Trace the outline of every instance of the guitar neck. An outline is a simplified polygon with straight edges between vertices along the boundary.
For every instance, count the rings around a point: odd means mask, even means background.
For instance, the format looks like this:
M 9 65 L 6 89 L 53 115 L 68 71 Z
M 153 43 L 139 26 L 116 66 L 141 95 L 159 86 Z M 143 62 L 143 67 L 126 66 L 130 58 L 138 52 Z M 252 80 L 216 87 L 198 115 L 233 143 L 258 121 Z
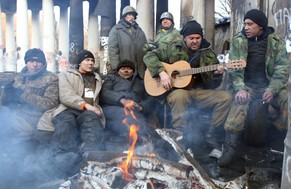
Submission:
M 205 66 L 197 68 L 193 68 L 185 70 L 181 70 L 179 71 L 179 75 L 182 76 L 191 75 L 201 73 L 212 71 L 218 70 L 217 69 L 219 65 L 224 65 L 222 64 L 215 64 L 213 65 Z

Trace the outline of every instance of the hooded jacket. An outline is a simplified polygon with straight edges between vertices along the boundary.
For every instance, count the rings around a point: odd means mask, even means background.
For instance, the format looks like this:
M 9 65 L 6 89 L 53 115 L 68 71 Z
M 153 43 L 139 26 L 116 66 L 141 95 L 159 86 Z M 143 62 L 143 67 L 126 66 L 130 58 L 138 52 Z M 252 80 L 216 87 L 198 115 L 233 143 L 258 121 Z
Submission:
M 160 48 L 149 51 L 147 53 L 144 57 L 144 61 L 151 74 L 152 77 L 157 77 L 161 71 L 165 71 L 164 67 L 162 63 L 163 62 L 171 64 L 181 60 L 189 61 L 190 58 L 189 55 L 191 53 L 184 42 L 182 38 L 177 42 L 169 42 L 166 48 Z M 199 63 L 200 67 L 215 64 L 219 63 L 218 62 L 216 55 L 211 48 L 210 44 L 207 40 L 203 38 L 200 49 L 198 50 L 200 54 Z M 212 72 L 205 72 L 201 74 L 202 81 L 205 88 L 214 88 L 219 85 L 221 81 L 221 77 L 214 78 Z M 215 83 L 217 84 L 214 84 L 214 79 Z
M 265 32 L 269 35 L 262 35 L 268 39 L 267 50 L 266 48 L 265 64 L 266 62 L 265 70 L 267 78 L 270 82 L 268 87 L 267 87 L 266 91 L 271 91 L 275 96 L 279 93 L 281 89 L 285 88 L 287 85 L 288 76 L 289 62 L 287 57 L 287 53 L 284 41 L 280 37 L 274 33 L 274 29 L 269 26 Z M 247 60 L 248 52 L 248 40 L 246 36 L 243 31 L 235 35 L 233 39 L 229 53 L 230 60 Z M 236 92 L 240 90 L 247 90 L 244 81 L 244 73 L 245 69 L 239 69 L 241 70 L 228 71 L 233 90 Z

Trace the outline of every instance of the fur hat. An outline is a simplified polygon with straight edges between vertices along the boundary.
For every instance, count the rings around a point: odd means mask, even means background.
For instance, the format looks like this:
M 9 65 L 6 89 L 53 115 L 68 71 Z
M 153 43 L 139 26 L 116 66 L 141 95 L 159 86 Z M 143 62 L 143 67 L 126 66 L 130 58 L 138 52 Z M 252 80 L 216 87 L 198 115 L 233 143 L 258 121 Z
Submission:
M 187 22 L 184 26 L 180 32 L 181 36 L 182 34 L 184 38 L 185 37 L 192 34 L 198 34 L 202 36 L 203 36 L 203 30 L 200 24 L 195 20 L 190 20 L 192 21 Z
M 42 62 L 40 63 L 46 64 L 46 59 L 44 54 L 43 51 L 37 48 L 31 48 L 33 49 L 29 49 L 25 54 L 24 61 L 25 59 L 25 63 L 26 65 L 28 61 L 33 61 Z
M 95 62 L 95 60 L 94 56 L 90 51 L 86 50 L 84 50 L 80 51 L 77 55 L 77 65 L 78 67 L 80 63 L 84 60 L 88 58 L 90 58 L 94 59 Z
M 116 69 L 117 71 L 122 67 L 129 67 L 133 69 L 133 73 L 135 70 L 135 66 L 133 62 L 129 60 L 126 59 L 124 60 L 119 63 L 118 64 Z
M 265 14 L 261 11 L 256 9 L 253 9 L 249 11 L 245 14 L 244 19 L 244 20 L 249 19 L 251 20 L 263 28 L 264 31 L 267 28 L 268 24 L 268 20 Z

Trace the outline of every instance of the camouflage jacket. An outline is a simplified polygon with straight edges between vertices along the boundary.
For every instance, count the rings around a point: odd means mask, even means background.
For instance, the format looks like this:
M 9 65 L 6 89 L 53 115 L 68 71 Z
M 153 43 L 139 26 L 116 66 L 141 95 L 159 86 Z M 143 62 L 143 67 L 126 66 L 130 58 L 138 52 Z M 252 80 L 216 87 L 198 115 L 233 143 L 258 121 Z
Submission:
M 265 71 L 267 77 L 270 82 L 268 87 L 267 87 L 266 91 L 270 91 L 276 95 L 282 88 L 286 87 L 288 78 L 288 71 L 289 63 L 285 46 L 285 44 L 281 38 L 274 33 L 272 33 L 267 36 L 268 38 L 268 42 L 266 52 L 265 63 L 266 61 L 266 67 Z M 230 50 L 229 55 L 230 60 L 247 60 L 248 52 L 248 40 L 244 34 L 241 32 L 234 36 L 231 46 Z M 244 81 L 244 73 L 245 69 L 238 70 L 228 71 L 234 92 L 241 90 L 246 88 Z
M 39 72 L 33 75 L 29 75 L 27 67 L 24 67 L 20 73 L 16 76 L 14 81 L 11 86 L 6 89 L 5 90 L 3 99 L 10 98 L 14 95 L 15 97 L 14 102 L 12 101 L 8 102 L 7 106 L 11 108 L 19 111 L 30 112 L 37 112 L 42 113 L 57 106 L 59 102 L 59 97 L 58 76 L 51 72 L 46 70 L 46 64 Z M 20 96 L 15 95 L 10 93 L 17 90 L 23 91 Z
M 155 45 L 160 48 L 166 48 L 167 44 L 170 42 L 176 42 L 180 41 L 182 37 L 177 29 L 173 28 L 172 28 L 168 30 L 162 29 L 158 32 L 156 40 Z
M 182 38 L 181 40 L 177 42 L 173 41 L 169 42 L 166 47 L 167 48 L 160 48 L 150 51 L 148 51 L 144 57 L 144 61 L 151 74 L 152 77 L 158 77 L 159 73 L 165 70 L 163 65 L 162 62 L 165 62 L 171 64 L 181 60 L 189 61 L 189 50 L 186 46 Z M 199 49 L 200 53 L 201 53 L 200 58 L 200 67 L 215 64 L 219 63 L 218 62 L 217 57 L 216 55 L 210 47 L 210 43 L 204 39 L 203 40 L 201 46 L 204 48 Z M 205 86 L 209 86 L 212 85 L 213 81 L 213 73 L 211 72 L 204 72 L 206 73 L 201 73 L 201 75 L 203 82 Z

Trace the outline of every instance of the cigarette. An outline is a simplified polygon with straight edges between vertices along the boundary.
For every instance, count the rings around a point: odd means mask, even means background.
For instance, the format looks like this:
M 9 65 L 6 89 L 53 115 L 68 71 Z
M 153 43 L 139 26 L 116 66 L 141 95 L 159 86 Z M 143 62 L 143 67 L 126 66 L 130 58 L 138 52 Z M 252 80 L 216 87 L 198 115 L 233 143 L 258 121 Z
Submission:
M 273 153 L 284 155 L 284 152 L 279 151 L 277 150 L 271 149 L 270 151 Z

